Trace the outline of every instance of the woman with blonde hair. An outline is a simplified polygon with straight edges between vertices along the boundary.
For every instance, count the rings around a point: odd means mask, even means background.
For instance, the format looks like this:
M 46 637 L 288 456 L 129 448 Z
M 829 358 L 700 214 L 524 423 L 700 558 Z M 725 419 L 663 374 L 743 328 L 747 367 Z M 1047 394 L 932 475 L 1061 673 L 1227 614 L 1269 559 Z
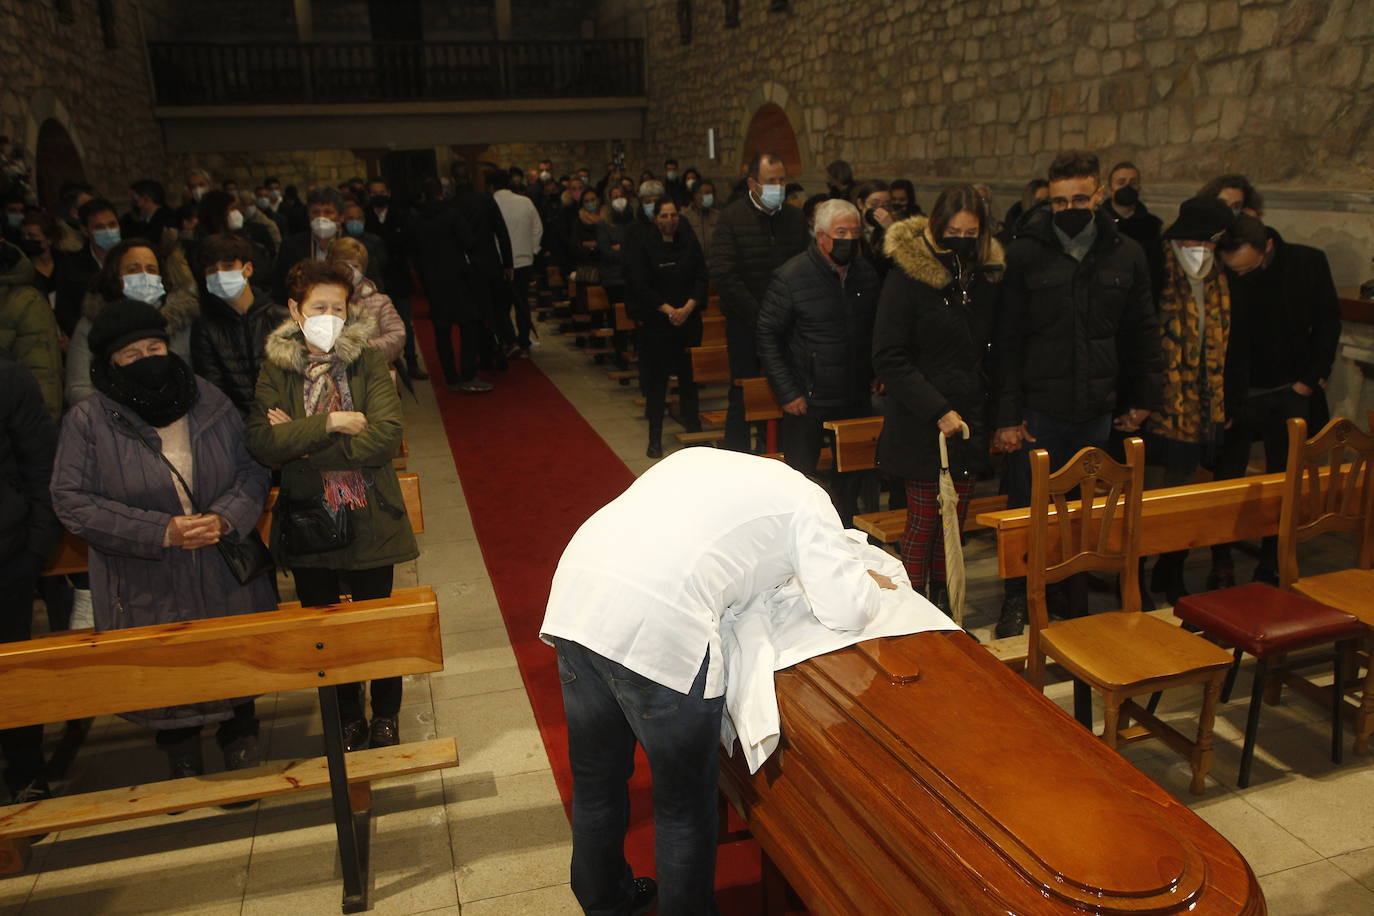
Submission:
M 336 237 L 329 245 L 326 259 L 328 263 L 343 265 L 352 276 L 353 301 L 359 312 L 370 317 L 376 324 L 368 345 L 381 352 L 388 365 L 396 363 L 403 353 L 405 341 L 405 326 L 389 296 L 382 293 L 366 275 L 368 264 L 368 252 L 363 243 L 352 237 Z

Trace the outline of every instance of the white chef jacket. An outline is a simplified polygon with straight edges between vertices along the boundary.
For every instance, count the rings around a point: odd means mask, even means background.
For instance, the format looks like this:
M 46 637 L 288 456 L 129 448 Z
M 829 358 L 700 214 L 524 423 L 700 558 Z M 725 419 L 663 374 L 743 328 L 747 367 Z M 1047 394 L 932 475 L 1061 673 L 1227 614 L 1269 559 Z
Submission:
M 534 255 L 538 252 L 542 238 L 543 226 L 537 210 L 529 198 L 503 188 L 493 195 L 507 228 L 512 250 L 513 267 L 517 269 L 532 265 Z
M 862 630 L 880 609 L 879 587 L 867 573 L 858 545 L 846 537 L 829 498 L 820 487 L 777 460 L 709 448 L 690 448 L 677 452 L 645 473 L 627 491 L 584 522 L 565 550 L 555 574 L 541 634 L 546 643 L 557 637 L 573 641 L 668 688 L 688 694 L 705 656 L 710 652 L 704 696 L 711 699 L 725 693 L 719 622 L 724 611 L 796 576 L 816 619 L 833 630 Z

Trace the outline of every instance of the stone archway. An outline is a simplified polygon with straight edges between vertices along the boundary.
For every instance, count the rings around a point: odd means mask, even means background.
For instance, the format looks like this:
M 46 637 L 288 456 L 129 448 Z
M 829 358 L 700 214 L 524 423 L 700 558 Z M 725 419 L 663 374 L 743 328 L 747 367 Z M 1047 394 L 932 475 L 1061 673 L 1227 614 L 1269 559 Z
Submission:
M 36 191 L 41 205 L 55 210 L 63 184 L 74 181 L 85 182 L 86 177 L 81 158 L 74 143 L 64 127 L 53 119 L 47 119 L 39 127 L 35 152 Z
M 775 152 L 783 158 L 789 178 L 797 178 L 816 168 L 812 158 L 809 125 L 804 112 L 791 96 L 787 89 L 779 83 L 767 81 L 750 96 L 740 127 L 741 147 L 741 168 L 757 153 L 763 151 Z

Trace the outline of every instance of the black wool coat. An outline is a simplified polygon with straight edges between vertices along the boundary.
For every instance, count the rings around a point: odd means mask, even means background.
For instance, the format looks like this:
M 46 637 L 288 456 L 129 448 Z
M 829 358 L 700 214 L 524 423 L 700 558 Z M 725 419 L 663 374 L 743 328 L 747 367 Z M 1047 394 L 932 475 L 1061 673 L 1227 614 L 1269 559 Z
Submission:
M 38 383 L 29 371 L 6 354 L 0 351 L 0 587 L 10 587 L 36 577 L 61 539 L 62 528 L 53 509 L 49 488 L 59 430 L 49 414 Z
M 729 319 L 752 327 L 756 325 L 760 305 L 775 270 L 807 248 L 805 222 L 800 210 L 785 204 L 774 214 L 766 214 L 754 205 L 747 193 L 723 209 L 712 238 L 709 262 L 712 278 L 720 297 L 721 312 Z
M 935 251 L 925 216 L 917 216 L 893 225 L 886 235 L 886 251 L 893 264 L 881 291 L 873 337 L 873 367 L 885 389 L 886 417 L 876 456 L 881 469 L 901 479 L 933 482 L 939 470 L 938 419 L 953 409 L 971 427 L 968 441 L 956 436 L 946 440 L 952 473 L 980 473 L 989 467 L 987 355 L 995 327 L 1004 254 L 1000 243 L 991 238 L 982 265 L 969 276 L 965 290 L 956 278 L 953 254 Z

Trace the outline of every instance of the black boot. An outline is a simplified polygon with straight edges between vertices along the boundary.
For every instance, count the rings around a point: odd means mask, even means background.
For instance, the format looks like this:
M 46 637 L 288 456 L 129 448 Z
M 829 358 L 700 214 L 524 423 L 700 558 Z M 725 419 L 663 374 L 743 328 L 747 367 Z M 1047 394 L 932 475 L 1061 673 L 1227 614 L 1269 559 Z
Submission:
M 928 591 L 928 597 L 931 603 L 935 605 L 937 609 L 952 619 L 953 617 L 947 585 L 943 582 L 931 582 Z
M 646 451 L 646 457 L 656 459 L 661 458 L 663 454 L 662 441 L 662 422 L 660 419 L 657 425 L 651 422 L 649 431 L 648 444 Z
M 1000 639 L 1023 634 L 1027 616 L 1027 599 L 1024 593 L 1012 593 L 1005 596 L 1000 615 L 994 631 L 995 637 Z

